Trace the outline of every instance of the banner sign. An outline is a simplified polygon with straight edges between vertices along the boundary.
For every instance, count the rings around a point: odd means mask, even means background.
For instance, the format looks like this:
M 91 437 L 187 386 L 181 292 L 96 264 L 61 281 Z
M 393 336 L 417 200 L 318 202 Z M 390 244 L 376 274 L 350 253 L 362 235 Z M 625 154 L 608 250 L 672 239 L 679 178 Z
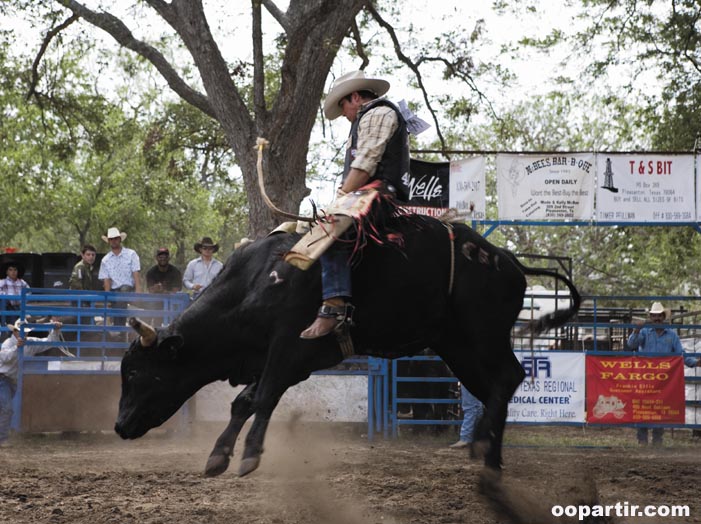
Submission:
M 517 389 L 508 405 L 507 422 L 574 422 L 583 423 L 585 419 L 585 387 L 584 378 L 585 362 L 583 353 L 558 353 L 550 351 L 542 352 L 525 352 L 517 355 L 526 373 L 526 377 Z
M 454 208 L 465 215 L 465 219 L 485 219 L 485 173 L 483 156 L 454 162 L 430 162 L 412 159 L 410 165 L 410 173 L 404 176 L 403 180 L 409 191 L 410 202 L 404 208 L 414 213 L 432 216 L 440 216 L 450 208 Z
M 449 207 L 455 209 L 460 213 L 466 215 L 466 219 L 481 220 L 486 218 L 485 157 L 475 157 L 450 162 L 450 184 Z
M 594 356 L 586 355 L 587 388 L 587 422 L 604 424 L 643 423 L 685 423 L 684 373 L 684 364 L 681 356 L 660 357 L 638 357 Z
M 496 158 L 498 207 L 500 219 L 511 220 L 589 220 L 593 219 L 595 163 L 594 153 L 572 154 L 563 153 L 550 155 L 536 154 L 521 155 L 513 154 L 498 154 Z
M 694 155 L 605 154 L 600 152 L 597 156 L 597 219 L 601 221 L 646 222 L 685 222 L 692 221 L 696 218 L 694 175 Z

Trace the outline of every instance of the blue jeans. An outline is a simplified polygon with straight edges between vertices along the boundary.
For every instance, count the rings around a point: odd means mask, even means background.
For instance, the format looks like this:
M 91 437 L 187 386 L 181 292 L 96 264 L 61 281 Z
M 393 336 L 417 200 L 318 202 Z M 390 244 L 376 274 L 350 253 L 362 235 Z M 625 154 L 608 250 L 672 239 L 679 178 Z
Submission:
M 348 298 L 352 296 L 351 285 L 351 269 L 349 260 L 351 255 L 351 249 L 350 244 L 336 241 L 320 258 L 322 274 L 322 299 L 325 300 L 336 297 L 346 297 Z
M 16 388 L 14 382 L 4 375 L 0 375 L 0 442 L 5 441 L 9 436 L 13 412 L 13 403 L 12 403 Z
M 463 412 L 463 422 L 460 429 L 460 441 L 469 442 L 473 442 L 475 426 L 477 422 L 482 415 L 483 409 L 482 403 L 469 392 L 465 387 L 461 385 L 461 404 Z

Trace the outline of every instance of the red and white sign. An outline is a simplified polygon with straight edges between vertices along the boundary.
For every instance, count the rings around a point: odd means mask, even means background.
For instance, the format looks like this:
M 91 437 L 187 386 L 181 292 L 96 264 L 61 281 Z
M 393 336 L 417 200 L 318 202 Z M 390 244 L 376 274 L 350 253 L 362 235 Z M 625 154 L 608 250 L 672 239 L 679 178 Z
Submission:
M 634 423 L 676 423 L 683 424 L 685 419 L 684 372 L 683 358 L 679 356 L 661 357 L 642 357 L 596 356 L 586 355 L 586 388 L 587 423 L 615 424 Z

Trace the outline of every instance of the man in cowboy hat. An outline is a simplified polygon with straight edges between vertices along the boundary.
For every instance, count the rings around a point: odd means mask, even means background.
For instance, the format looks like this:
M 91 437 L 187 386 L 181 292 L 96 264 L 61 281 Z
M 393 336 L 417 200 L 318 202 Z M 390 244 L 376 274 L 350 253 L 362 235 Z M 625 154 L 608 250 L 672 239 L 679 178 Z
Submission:
M 120 232 L 118 228 L 112 226 L 101 238 L 110 245 L 110 252 L 105 255 L 100 263 L 99 279 L 103 281 L 104 291 L 136 292 L 141 293 L 140 270 L 140 260 L 138 254 L 133 250 L 122 245 L 127 236 L 126 232 Z
M 644 327 L 645 320 L 635 320 L 636 327 L 628 338 L 628 346 L 634 350 L 641 352 L 658 353 L 671 353 L 683 355 L 684 351 L 679 337 L 675 331 L 662 325 L 667 319 L 668 312 L 660 302 L 654 302 L 648 312 L 650 322 L 656 325 Z M 664 428 L 652 428 L 652 444 L 661 447 Z M 638 443 L 644 446 L 648 445 L 648 428 L 638 428 L 637 435 Z M 701 358 L 693 357 L 685 357 L 684 361 L 687 366 L 694 367 L 701 365 Z
M 219 245 L 210 238 L 206 236 L 194 244 L 194 250 L 201 256 L 190 261 L 187 266 L 183 278 L 183 283 L 186 289 L 194 291 L 192 297 L 194 299 L 201 294 L 204 289 L 210 284 L 215 277 L 223 269 L 223 264 L 212 256 L 218 251 Z
M 23 356 L 31 356 L 50 349 L 44 345 L 31 344 L 31 342 L 42 341 L 56 341 L 60 339 L 59 332 L 63 324 L 56 321 L 52 322 L 53 328 L 48 337 L 44 338 L 26 337 L 26 333 L 32 330 L 22 325 L 27 322 L 18 319 L 14 324 L 6 325 L 11 331 L 11 336 L 3 342 L 0 348 L 0 446 L 4 445 L 9 436 L 11 421 L 13 412 L 12 401 L 17 388 L 18 366 L 18 350 L 23 347 Z
M 406 122 L 399 108 L 381 96 L 389 90 L 390 84 L 386 80 L 367 77 L 363 71 L 355 71 L 337 78 L 324 102 L 324 115 L 331 120 L 344 116 L 351 124 L 347 146 L 341 187 L 337 191 L 338 197 L 353 192 L 371 182 L 378 181 L 390 192 L 394 192 L 399 200 L 408 200 L 401 178 L 409 172 L 409 142 Z M 349 253 L 337 243 L 321 256 L 322 274 L 322 305 L 314 322 L 299 335 L 305 339 L 319 338 L 329 334 L 345 320 L 345 305 L 352 295 L 351 288 L 351 272 L 348 263 Z
M 107 234 L 100 237 L 110 245 L 110 251 L 102 258 L 98 276 L 103 282 L 104 291 L 125 292 L 141 292 L 140 269 L 140 260 L 138 255 L 134 250 L 125 247 L 121 244 L 127 237 L 126 232 L 121 232 L 115 227 L 109 227 Z M 113 317 L 113 324 L 121 326 L 126 324 L 126 317 Z M 124 309 L 128 308 L 128 302 L 114 302 L 113 307 L 119 309 Z

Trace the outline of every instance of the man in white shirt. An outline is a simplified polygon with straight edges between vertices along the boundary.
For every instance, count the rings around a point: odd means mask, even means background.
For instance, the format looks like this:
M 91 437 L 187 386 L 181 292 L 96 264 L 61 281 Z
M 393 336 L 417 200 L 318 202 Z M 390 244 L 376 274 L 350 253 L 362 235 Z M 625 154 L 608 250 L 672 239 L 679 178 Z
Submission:
M 123 240 L 127 238 L 127 234 L 118 230 L 115 226 L 108 229 L 107 235 L 102 236 L 102 240 L 110 244 L 110 252 L 105 255 L 101 261 L 98 278 L 103 281 L 104 291 L 141 292 L 140 271 L 140 259 L 135 251 L 122 245 Z
M 187 266 L 183 278 L 183 284 L 185 288 L 194 292 L 192 297 L 193 299 L 200 295 L 204 289 L 208 286 L 223 267 L 222 263 L 212 256 L 218 251 L 219 245 L 214 243 L 210 237 L 204 237 L 194 245 L 194 250 L 201 256 L 190 261 Z
M 13 411 L 12 401 L 16 391 L 18 374 L 18 350 L 22 347 L 24 356 L 31 356 L 50 349 L 45 345 L 30 344 L 31 342 L 42 341 L 56 341 L 60 339 L 59 333 L 62 326 L 61 322 L 52 322 L 53 328 L 48 337 L 44 338 L 28 337 L 21 338 L 21 326 L 25 321 L 18 320 L 13 324 L 6 325 L 12 331 L 12 335 L 1 344 L 0 351 L 0 447 L 8 439 Z M 25 328 L 24 333 L 30 332 L 30 328 Z
M 109 243 L 111 251 L 102 258 L 99 271 L 98 278 L 103 281 L 104 290 L 108 291 L 141 293 L 140 268 L 140 260 L 138 255 L 134 250 L 124 247 L 122 243 L 128 235 L 115 227 L 108 228 L 107 234 L 102 236 L 103 241 Z M 127 317 L 114 316 L 113 321 L 114 326 L 125 326 Z M 112 304 L 114 309 L 127 309 L 128 305 L 127 301 L 117 301 Z

